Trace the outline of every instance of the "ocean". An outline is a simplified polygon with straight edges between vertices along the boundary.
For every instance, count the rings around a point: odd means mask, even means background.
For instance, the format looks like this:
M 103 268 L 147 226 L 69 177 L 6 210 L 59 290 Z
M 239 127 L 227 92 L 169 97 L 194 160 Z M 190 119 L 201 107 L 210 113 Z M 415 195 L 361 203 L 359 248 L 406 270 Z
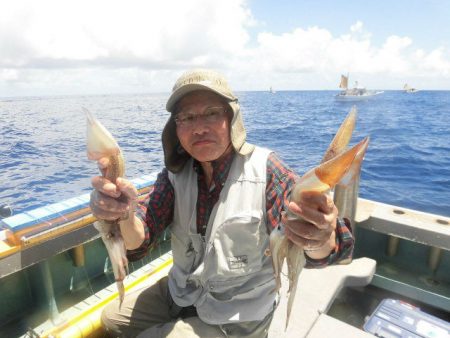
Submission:
M 360 187 L 360 197 L 394 205 L 450 217 L 450 91 L 421 91 L 410 95 L 400 91 L 388 91 L 364 101 L 344 102 L 335 100 L 336 91 L 279 91 L 275 93 L 265 92 L 238 92 L 249 142 L 270 148 L 277 152 L 283 160 L 300 175 L 318 164 L 339 126 L 354 104 L 358 110 L 357 126 L 350 144 L 354 144 L 366 136 L 370 136 L 369 147 L 363 164 Z M 169 115 L 164 109 L 168 94 L 0 98 L 0 205 L 10 204 L 15 214 L 90 192 L 90 178 L 98 173 L 95 163 L 86 159 L 86 118 L 81 109 L 86 106 L 114 135 L 124 152 L 127 164 L 127 178 L 133 178 L 157 172 L 164 166 L 160 138 L 162 129 Z

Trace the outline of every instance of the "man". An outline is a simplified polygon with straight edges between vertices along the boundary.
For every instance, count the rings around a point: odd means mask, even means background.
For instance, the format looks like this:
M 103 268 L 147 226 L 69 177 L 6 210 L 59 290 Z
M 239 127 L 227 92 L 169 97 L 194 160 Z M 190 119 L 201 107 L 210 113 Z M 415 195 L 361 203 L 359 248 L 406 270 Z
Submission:
M 300 204 L 289 203 L 290 192 L 297 176 L 282 163 L 275 153 L 248 143 L 238 102 L 223 76 L 211 70 L 194 70 L 183 74 L 176 82 L 166 107 L 171 114 L 162 133 L 165 167 L 158 176 L 145 207 L 132 210 L 138 193 L 133 185 L 125 179 L 110 182 L 99 176 L 92 179 L 94 190 L 91 196 L 91 210 L 99 218 L 112 220 L 122 218 L 120 224 L 130 260 L 139 259 L 145 255 L 149 247 L 166 228 L 170 227 L 174 264 L 169 274 L 152 287 L 127 295 L 120 309 L 117 301 L 103 310 L 102 321 L 107 330 L 115 336 L 166 337 L 266 337 L 276 306 L 275 283 L 271 259 L 265 255 L 271 230 L 281 223 L 286 224 L 286 234 L 292 242 L 304 248 L 308 267 L 320 267 L 351 257 L 353 242 L 349 227 L 337 220 L 337 210 L 331 198 L 325 194 L 303 193 Z M 289 208 L 304 220 L 288 221 L 283 212 Z M 101 159 L 99 165 L 102 170 L 107 170 L 107 159 Z M 131 217 L 122 217 L 128 210 Z

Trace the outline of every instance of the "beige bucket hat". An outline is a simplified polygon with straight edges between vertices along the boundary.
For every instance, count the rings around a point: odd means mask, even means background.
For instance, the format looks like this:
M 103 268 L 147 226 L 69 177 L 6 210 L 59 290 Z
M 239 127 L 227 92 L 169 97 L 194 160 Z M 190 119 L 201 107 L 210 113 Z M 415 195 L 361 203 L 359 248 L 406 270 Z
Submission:
M 194 69 L 186 72 L 179 77 L 174 86 L 171 94 L 166 104 L 166 108 L 171 114 L 163 130 L 162 137 L 165 164 L 168 170 L 174 173 L 179 172 L 190 157 L 190 155 L 182 149 L 178 138 L 176 134 L 176 126 L 174 118 L 176 108 L 176 104 L 182 97 L 191 92 L 198 90 L 206 90 L 214 92 L 224 98 L 228 103 L 233 113 L 231 124 L 230 136 L 233 147 L 238 154 L 247 155 L 253 151 L 254 146 L 246 142 L 246 133 L 237 97 L 233 93 L 223 75 L 215 71 L 206 69 Z

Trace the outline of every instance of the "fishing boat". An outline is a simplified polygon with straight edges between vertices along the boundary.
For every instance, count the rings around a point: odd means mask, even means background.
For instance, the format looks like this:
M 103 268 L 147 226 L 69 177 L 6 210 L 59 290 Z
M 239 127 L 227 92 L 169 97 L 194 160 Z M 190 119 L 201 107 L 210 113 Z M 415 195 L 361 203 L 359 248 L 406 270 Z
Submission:
M 359 87 L 358 81 L 356 81 L 353 88 L 349 88 L 348 84 L 349 74 L 346 75 L 341 75 L 341 80 L 339 86 L 339 88 L 343 90 L 335 96 L 336 99 L 341 100 L 364 100 L 369 98 L 383 93 L 383 91 L 368 90 L 363 87 Z
M 358 198 L 355 220 L 356 247 L 353 261 L 349 264 L 330 266 L 323 269 L 304 269 L 300 276 L 298 293 L 292 310 L 296 317 L 285 331 L 287 280 L 283 280 L 279 304 L 268 337 L 330 337 L 339 332 L 342 337 L 373 337 L 374 332 L 387 332 L 394 336 L 395 331 L 406 330 L 399 321 L 403 311 L 408 319 L 420 318 L 410 323 L 408 329 L 412 332 L 428 330 L 429 336 L 417 334 L 417 337 L 448 337 L 450 326 L 448 321 L 450 310 L 450 218 Z M 85 194 L 61 202 L 3 218 L 0 222 L 0 289 L 2 296 L 0 311 L 0 337 L 98 337 L 103 335 L 100 320 L 100 314 L 104 306 L 118 295 L 110 263 L 102 242 L 92 223 L 96 220 L 89 210 L 89 195 Z M 130 273 L 124 281 L 127 292 L 151 284 L 168 273 L 172 264 L 169 232 L 160 237 L 160 244 L 143 260 L 130 264 Z M 156 176 L 150 175 L 133 179 L 142 200 L 149 191 Z M 383 306 L 389 305 L 391 310 L 383 312 Z M 392 304 L 399 304 L 394 313 Z
M 419 91 L 419 90 L 410 86 L 406 83 L 405 84 L 403 88 L 404 92 L 407 93 L 415 93 Z

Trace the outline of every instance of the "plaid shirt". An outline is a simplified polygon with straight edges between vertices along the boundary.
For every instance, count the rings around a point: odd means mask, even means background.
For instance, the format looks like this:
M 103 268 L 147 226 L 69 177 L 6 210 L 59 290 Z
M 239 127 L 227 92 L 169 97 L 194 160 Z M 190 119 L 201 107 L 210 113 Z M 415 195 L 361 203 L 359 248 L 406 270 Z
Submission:
M 127 252 L 128 258 L 132 261 L 139 259 L 146 255 L 149 248 L 157 243 L 157 239 L 171 223 L 173 218 L 175 196 L 173 188 L 169 180 L 167 169 L 163 169 L 159 174 L 147 198 L 138 206 L 137 215 L 145 224 L 145 239 L 141 247 Z M 297 177 L 279 158 L 275 153 L 271 153 L 267 161 L 266 200 L 267 222 L 269 227 L 275 228 L 281 222 L 281 214 L 288 204 L 291 190 Z M 197 231 L 204 235 L 211 211 L 218 200 L 220 193 L 228 175 L 235 152 L 231 153 L 217 161 L 212 162 L 213 168 L 213 181 L 210 188 L 208 189 L 203 171 L 199 162 L 194 161 L 194 169 L 197 173 L 198 180 L 197 217 Z M 336 231 L 336 249 L 327 257 L 319 260 L 315 260 L 308 257 L 306 267 L 320 267 L 351 258 L 354 242 L 349 223 L 338 220 Z

